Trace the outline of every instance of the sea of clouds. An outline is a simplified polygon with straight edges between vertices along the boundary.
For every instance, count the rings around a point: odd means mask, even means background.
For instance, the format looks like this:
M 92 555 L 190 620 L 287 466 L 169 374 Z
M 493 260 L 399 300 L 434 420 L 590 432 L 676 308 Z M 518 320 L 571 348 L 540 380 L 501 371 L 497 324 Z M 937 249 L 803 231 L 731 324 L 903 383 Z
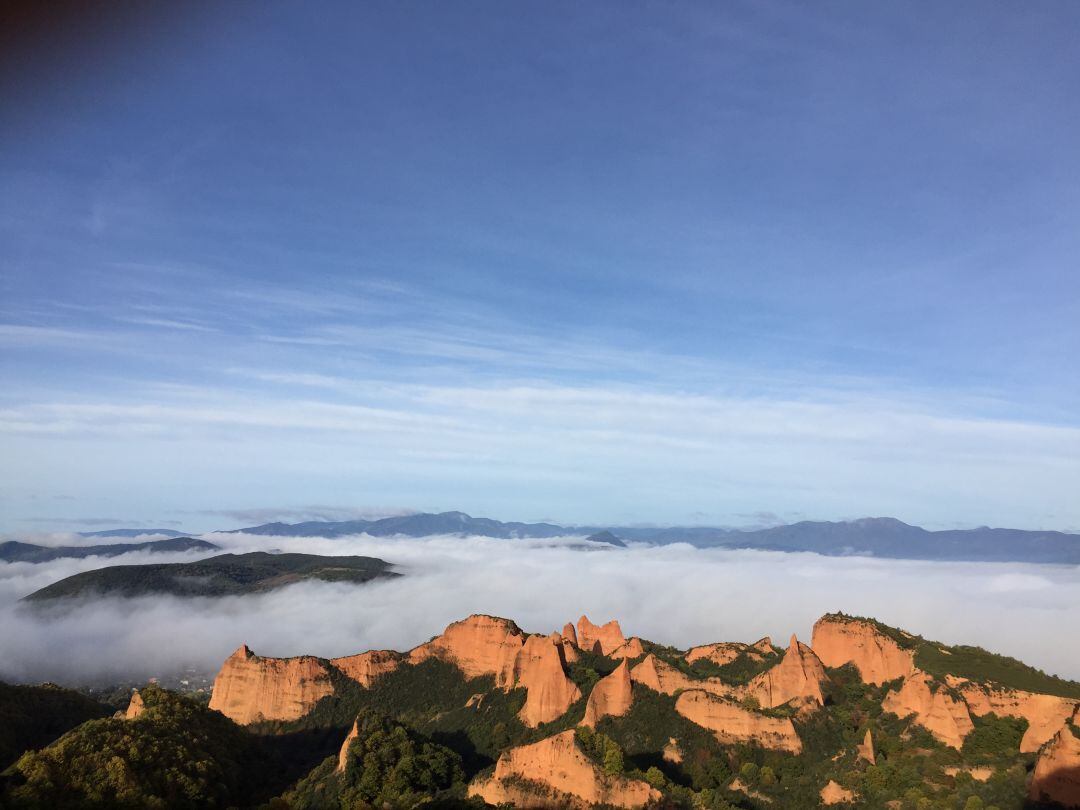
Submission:
M 205 537 L 231 551 L 272 550 L 377 556 L 393 563 L 404 577 L 357 586 L 335 583 L 302 583 L 256 596 L 209 599 L 156 598 L 83 601 L 68 609 L 38 614 L 17 603 L 22 596 L 70 574 L 112 564 L 189 561 L 209 555 L 132 553 L 106 559 L 61 560 L 46 564 L 0 563 L 0 679 L 20 682 L 101 683 L 172 674 L 189 665 L 210 673 L 242 642 L 260 654 L 338 656 L 376 648 L 407 649 L 439 633 L 448 623 L 475 612 L 510 617 L 529 632 L 549 632 L 585 613 L 596 623 L 618 617 L 625 633 L 681 647 L 718 640 L 754 640 L 767 634 L 785 645 L 792 632 L 808 642 L 814 620 L 829 610 L 870 616 L 938 641 L 978 645 L 1019 658 L 1052 673 L 1080 679 L 1080 651 L 1071 636 L 1080 625 L 1080 566 L 908 561 L 740 550 L 698 549 L 683 545 L 621 549 L 593 546 L 579 540 L 506 540 L 441 536 L 421 539 L 355 537 L 328 539 L 215 534 Z

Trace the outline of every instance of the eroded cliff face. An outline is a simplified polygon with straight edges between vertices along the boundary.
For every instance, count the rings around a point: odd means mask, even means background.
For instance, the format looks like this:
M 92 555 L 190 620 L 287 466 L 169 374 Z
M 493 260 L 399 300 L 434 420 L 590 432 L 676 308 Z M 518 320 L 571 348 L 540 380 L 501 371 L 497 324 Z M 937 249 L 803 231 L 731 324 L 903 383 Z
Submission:
M 964 739 L 974 728 L 965 702 L 954 697 L 945 684 L 936 682 L 926 673 L 916 670 L 904 680 L 899 690 L 889 691 L 882 703 L 882 708 L 903 718 L 913 714 L 915 723 L 925 728 L 944 744 L 960 750 Z
M 757 699 L 762 708 L 773 708 L 794 700 L 803 705 L 824 705 L 823 687 L 828 681 L 823 665 L 810 647 L 801 643 L 792 635 L 789 648 L 779 663 L 752 679 L 744 692 Z
M 632 690 L 631 675 L 628 661 L 625 657 L 615 670 L 595 684 L 587 702 L 582 725 L 593 727 L 604 716 L 623 716 L 632 706 Z
M 468 790 L 469 796 L 479 796 L 491 804 L 509 803 L 515 806 L 535 808 L 581 808 L 601 804 L 624 808 L 637 808 L 660 798 L 659 792 L 644 782 L 606 774 L 589 760 L 577 747 L 572 729 L 538 742 L 512 749 L 499 756 L 493 776 L 474 780 Z
M 262 720 L 295 720 L 309 713 L 319 700 L 334 693 L 329 662 L 312 656 L 289 658 L 269 658 L 257 656 L 244 645 L 232 654 L 224 663 L 215 680 L 209 707 L 217 710 L 239 724 L 248 724 Z
M 518 716 L 530 728 L 561 717 L 573 703 L 581 697 L 580 689 L 566 676 L 561 647 L 549 636 L 531 635 L 517 652 L 511 666 L 497 677 L 497 685 L 509 689 L 522 687 L 527 690 L 526 702 Z
M 641 639 L 632 636 L 628 641 L 611 652 L 609 656 L 613 658 L 634 659 L 644 656 L 645 652 Z
M 1029 796 L 1032 800 L 1056 802 L 1066 807 L 1080 807 L 1080 738 L 1070 725 L 1066 722 L 1040 751 L 1029 787 Z M 1074 715 L 1074 723 L 1080 722 L 1080 715 Z
M 449 625 L 443 633 L 430 641 L 411 650 L 408 655 L 409 662 L 415 664 L 434 657 L 453 663 L 469 678 L 492 674 L 498 677 L 510 669 L 518 652 L 525 642 L 525 635 L 515 623 L 509 620 L 485 615 L 474 615 Z
M 735 690 L 717 679 L 696 680 L 650 653 L 644 660 L 630 670 L 632 680 L 662 694 L 673 695 L 680 690 L 696 689 L 724 695 L 733 694 Z
M 765 748 L 800 753 L 803 747 L 790 718 L 775 718 L 746 709 L 730 699 L 699 690 L 689 690 L 680 694 L 676 701 L 675 708 L 677 712 L 691 721 L 714 732 L 719 741 L 726 744 L 739 743 L 752 743 Z
M 594 624 L 583 614 L 578 620 L 577 629 L 577 636 L 578 646 L 582 649 L 609 655 L 627 643 L 617 620 L 612 620 L 601 626 Z
M 564 639 L 576 646 L 578 645 L 578 641 L 575 626 L 571 623 L 566 623 L 563 628 L 561 634 Z
M 1021 741 L 1020 750 L 1024 752 L 1034 752 L 1055 735 L 1065 721 L 1073 715 L 1080 703 L 1066 698 L 977 684 L 962 678 L 948 676 L 946 681 L 962 695 L 972 714 L 982 716 L 991 713 L 999 715 L 1027 719 L 1028 727 Z
M 859 671 L 864 682 L 877 685 L 909 675 L 914 670 L 913 653 L 900 647 L 897 643 L 868 622 L 832 616 L 824 616 L 814 626 L 811 647 L 822 663 L 829 667 L 838 667 L 852 662 Z
M 746 653 L 756 660 L 760 660 L 763 657 L 761 653 L 750 645 L 733 642 L 719 642 L 691 648 L 685 655 L 685 660 L 689 663 L 704 659 L 722 666 L 736 660 L 741 654 Z
M 339 658 L 330 659 L 330 663 L 348 677 L 365 687 L 369 687 L 381 676 L 397 669 L 404 659 L 403 655 L 395 651 L 377 650 Z

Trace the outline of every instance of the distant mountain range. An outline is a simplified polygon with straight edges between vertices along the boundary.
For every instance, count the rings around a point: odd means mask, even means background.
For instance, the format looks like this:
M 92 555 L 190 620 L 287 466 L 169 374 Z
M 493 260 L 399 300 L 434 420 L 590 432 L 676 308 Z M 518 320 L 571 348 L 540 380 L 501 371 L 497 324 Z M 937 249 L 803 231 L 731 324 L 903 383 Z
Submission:
M 709 527 L 562 526 L 549 523 L 503 522 L 486 518 L 474 518 L 462 512 L 394 516 L 378 520 L 314 521 L 294 524 L 272 523 L 236 530 L 243 533 L 276 536 L 337 537 L 362 533 L 377 537 L 420 537 L 443 534 L 511 539 L 546 538 L 577 534 L 617 546 L 629 541 L 657 544 L 686 543 L 702 548 L 720 547 L 815 553 L 832 556 L 861 555 L 903 559 L 1080 564 L 1080 535 L 1053 531 L 1037 531 L 983 527 L 965 530 L 930 531 L 892 518 L 866 518 L 845 522 L 823 522 L 807 521 L 764 529 L 744 530 Z
M 103 538 L 114 537 L 131 538 L 147 536 L 161 536 L 171 538 L 176 538 L 185 537 L 184 533 L 173 530 L 165 529 L 131 529 L 118 528 L 114 529 L 88 532 L 80 532 L 79 536 L 90 538 L 98 537 Z
M 49 546 L 13 541 L 0 543 L 0 561 L 42 563 L 62 558 L 84 558 L 94 556 L 112 557 L 135 551 L 165 552 L 208 551 L 221 550 L 216 544 L 201 539 L 181 537 L 135 543 L 119 543 L 88 546 Z M 120 537 L 127 535 L 110 535 Z M 94 534 L 85 536 L 100 536 Z
M 37 602 L 78 597 L 130 597 L 165 594 L 183 597 L 241 595 L 265 591 L 306 580 L 363 583 L 374 579 L 401 576 L 391 570 L 391 564 L 378 558 L 359 556 L 323 556 L 306 554 L 253 552 L 245 554 L 225 554 L 190 563 L 115 565 L 69 576 L 31 594 L 22 601 Z

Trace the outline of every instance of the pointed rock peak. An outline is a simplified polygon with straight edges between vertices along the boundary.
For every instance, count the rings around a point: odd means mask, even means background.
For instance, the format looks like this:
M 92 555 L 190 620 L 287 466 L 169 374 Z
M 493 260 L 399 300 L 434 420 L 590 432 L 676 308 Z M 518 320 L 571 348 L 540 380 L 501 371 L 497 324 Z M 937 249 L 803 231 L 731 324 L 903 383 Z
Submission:
M 798 651 L 799 646 L 799 642 L 797 638 L 797 635 L 793 633 L 791 636 L 789 643 L 789 650 L 792 649 Z
M 865 760 L 871 765 L 876 764 L 876 760 L 871 731 L 868 729 L 865 735 L 863 742 L 857 746 L 857 760 Z
M 593 727 L 604 716 L 622 716 L 630 709 L 632 702 L 632 683 L 628 660 L 624 657 L 618 667 L 594 686 L 587 702 L 582 725 Z
M 137 688 L 132 694 L 124 717 L 129 720 L 134 719 L 142 714 L 146 709 L 145 704 Z
M 241 644 L 241 646 L 236 649 L 229 658 L 232 659 L 243 660 L 247 660 L 251 658 L 257 657 L 246 644 Z
M 617 620 L 612 620 L 603 625 L 594 625 L 585 614 L 578 619 L 577 630 L 578 645 L 583 649 L 591 651 L 597 651 L 606 656 L 627 642 Z
M 766 654 L 774 653 L 776 650 L 772 643 L 770 636 L 766 636 L 751 644 L 752 647 Z
M 578 644 L 577 634 L 574 625 L 570 623 L 566 623 L 563 628 L 562 633 L 563 638 L 576 645 Z
M 340 773 L 344 772 L 348 761 L 348 755 L 350 744 L 359 736 L 358 719 L 354 719 L 351 729 L 344 740 L 342 745 L 339 750 L 337 772 Z
M 518 717 L 528 726 L 533 727 L 556 719 L 564 714 L 571 704 L 581 697 L 579 689 L 565 674 L 562 643 L 556 643 L 550 636 L 532 635 L 526 639 L 524 645 L 519 648 L 511 665 L 504 673 L 496 678 L 496 684 L 508 689 L 522 687 L 527 690 L 526 701 Z

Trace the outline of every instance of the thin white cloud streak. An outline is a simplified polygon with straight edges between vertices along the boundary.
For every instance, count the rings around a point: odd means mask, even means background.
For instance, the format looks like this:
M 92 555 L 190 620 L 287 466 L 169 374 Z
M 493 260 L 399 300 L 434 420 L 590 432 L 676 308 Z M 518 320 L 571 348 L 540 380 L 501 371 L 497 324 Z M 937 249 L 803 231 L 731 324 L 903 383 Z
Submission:
M 327 554 L 366 554 L 393 561 L 405 577 L 359 587 L 306 583 L 255 597 L 208 600 L 147 599 L 82 603 L 77 611 L 46 621 L 11 607 L 12 597 L 65 571 L 84 570 L 86 561 L 70 561 L 47 574 L 44 566 L 0 569 L 0 593 L 5 631 L 0 640 L 0 677 L 19 680 L 53 679 L 70 683 L 93 678 L 163 674 L 191 664 L 211 672 L 242 642 L 265 655 L 315 654 L 330 657 L 376 648 L 406 649 L 430 638 L 450 622 L 476 611 L 513 618 L 529 631 L 548 632 L 586 612 L 596 621 L 618 617 L 625 632 L 682 647 L 715 640 L 752 640 L 767 634 L 785 643 L 792 631 L 807 640 L 814 619 L 832 609 L 870 616 L 941 641 L 981 645 L 1065 676 L 1080 677 L 1080 654 L 1065 634 L 1080 623 L 1080 568 L 1036 565 L 935 563 L 748 551 L 700 550 L 683 545 L 588 551 L 557 546 L 558 541 L 508 541 L 477 538 L 376 539 L 363 536 L 333 539 L 212 535 L 206 538 L 240 551 L 262 547 Z

